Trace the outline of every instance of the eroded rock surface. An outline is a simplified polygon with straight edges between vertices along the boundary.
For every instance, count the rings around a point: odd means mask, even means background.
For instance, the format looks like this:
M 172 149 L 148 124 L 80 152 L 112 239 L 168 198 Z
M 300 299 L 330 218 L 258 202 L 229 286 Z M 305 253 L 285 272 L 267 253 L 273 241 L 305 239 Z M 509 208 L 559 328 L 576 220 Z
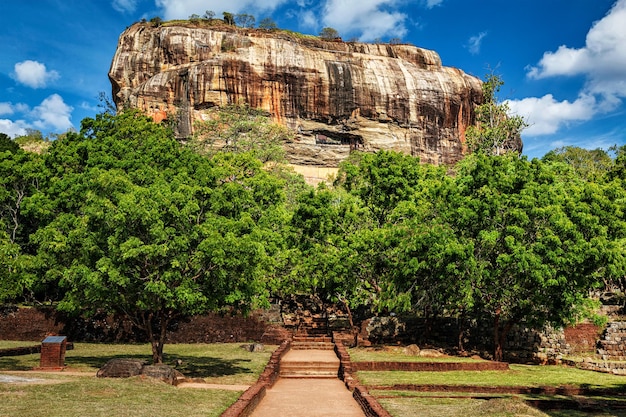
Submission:
M 190 25 L 154 27 L 148 23 L 137 23 L 122 33 L 109 73 L 115 102 L 120 107 L 129 106 L 141 109 L 159 120 L 167 118 L 176 120 L 178 137 L 187 137 L 192 133 L 194 121 L 203 119 L 203 109 L 243 101 L 254 107 L 265 109 L 275 120 L 297 131 L 297 140 L 285 144 L 290 162 L 296 165 L 335 167 L 355 149 L 373 151 L 384 149 L 400 151 L 420 157 L 424 163 L 454 163 L 466 152 L 464 130 L 475 121 L 474 108 L 482 101 L 481 81 L 457 69 L 443 66 L 436 52 L 408 45 L 369 44 L 325 41 L 311 37 L 300 37 L 281 32 L 268 32 L 230 27 L 195 27 Z

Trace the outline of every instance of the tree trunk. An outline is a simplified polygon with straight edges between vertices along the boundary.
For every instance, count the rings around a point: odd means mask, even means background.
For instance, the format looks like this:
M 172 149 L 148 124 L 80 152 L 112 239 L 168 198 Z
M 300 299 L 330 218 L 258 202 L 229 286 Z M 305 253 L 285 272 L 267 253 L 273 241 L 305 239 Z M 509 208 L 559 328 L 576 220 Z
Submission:
M 514 320 L 508 320 L 502 329 L 500 329 L 500 312 L 498 308 L 494 321 L 494 360 L 499 362 L 503 361 L 503 347 L 507 336 L 514 324 Z
M 143 317 L 143 327 L 146 332 L 152 348 L 152 358 L 153 364 L 159 364 L 163 363 L 163 349 L 166 339 L 166 334 L 170 319 L 165 317 L 160 317 L 157 324 L 153 322 L 155 318 L 153 314 L 151 313 Z
M 500 309 L 498 308 L 495 313 L 494 326 L 494 360 L 500 362 L 502 361 L 503 355 L 503 351 L 502 340 L 500 336 L 500 328 L 499 330 L 500 322 Z
M 353 343 L 355 347 L 358 346 L 358 331 L 355 327 L 354 325 L 352 313 L 347 301 L 343 300 L 342 301 L 346 309 L 348 316 L 349 323 L 351 332 L 353 336 Z

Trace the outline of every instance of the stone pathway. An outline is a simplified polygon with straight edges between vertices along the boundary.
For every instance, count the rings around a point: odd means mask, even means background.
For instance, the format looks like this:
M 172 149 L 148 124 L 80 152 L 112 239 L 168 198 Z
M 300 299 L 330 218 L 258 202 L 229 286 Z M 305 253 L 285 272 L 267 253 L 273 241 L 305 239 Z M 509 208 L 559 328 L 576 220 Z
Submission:
M 271 389 L 267 390 L 266 394 L 254 411 L 251 416 L 257 417 L 295 416 L 304 417 L 364 417 L 365 415 L 357 403 L 353 398 L 351 393 L 337 376 L 339 361 L 333 350 L 290 350 L 281 361 L 281 376 Z

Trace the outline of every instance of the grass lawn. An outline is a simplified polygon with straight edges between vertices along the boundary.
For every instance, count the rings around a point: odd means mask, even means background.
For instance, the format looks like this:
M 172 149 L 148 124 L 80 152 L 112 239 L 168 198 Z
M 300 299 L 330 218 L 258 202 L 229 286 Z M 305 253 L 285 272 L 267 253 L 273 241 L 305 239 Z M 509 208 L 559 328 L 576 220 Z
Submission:
M 509 371 L 469 371 L 431 372 L 381 371 L 360 371 L 356 374 L 362 383 L 369 386 L 388 386 L 396 384 L 417 384 L 492 386 L 524 386 L 529 387 L 552 386 L 579 386 L 593 388 L 603 388 L 622 389 L 626 393 L 626 377 L 596 372 L 581 370 L 575 368 L 559 366 L 517 365 L 512 364 Z
M 624 396 L 590 397 L 537 396 L 529 395 L 516 396 L 512 395 L 458 393 L 450 392 L 446 393 L 379 390 L 369 391 L 394 417 L 429 416 L 438 417 L 501 416 L 604 417 L 613 416 L 626 417 L 626 401 Z M 566 386 L 613 389 L 626 394 L 626 377 L 588 371 L 562 366 L 510 365 L 510 371 L 458 371 L 446 372 L 362 371 L 357 373 L 359 380 L 367 386 L 390 386 L 396 384 L 470 385 L 477 386 L 511 386 L 515 387 Z M 523 402 L 530 399 L 551 401 L 560 400 L 600 404 L 599 411 L 587 411 L 567 409 L 561 410 L 540 411 Z M 619 409 L 612 409 L 610 404 L 617 405 Z
M 37 372 L 19 373 L 19 377 L 43 379 L 42 383 L 0 383 L 0 416 L 24 417 L 41 416 L 56 417 L 91 416 L 135 416 L 139 417 L 166 416 L 171 417 L 218 416 L 241 395 L 242 391 L 177 388 L 158 381 L 139 378 L 119 379 L 103 379 L 95 377 L 96 371 L 111 358 L 124 358 L 151 359 L 151 349 L 149 344 L 104 344 L 74 343 L 74 349 L 66 352 L 67 374 Z M 202 378 L 208 383 L 228 385 L 250 385 L 255 383 L 276 346 L 267 346 L 263 352 L 249 352 L 240 348 L 239 344 L 169 344 L 165 346 L 164 363 L 173 365 L 177 360 L 183 363 L 176 367 L 188 377 Z M 9 374 L 13 371 L 28 371 L 39 365 L 39 354 L 0 358 L 0 374 Z M 0 348 L 36 345 L 32 342 L 0 342 Z M 70 375 L 69 371 L 86 372 L 85 376 Z
M 203 378 L 206 382 L 221 384 L 254 384 L 263 370 L 276 346 L 266 346 L 264 352 L 249 352 L 240 348 L 240 342 L 231 344 L 166 344 L 164 350 L 164 363 L 174 365 L 178 359 L 183 363 L 176 368 L 188 377 Z M 69 370 L 83 372 L 95 372 L 109 360 L 115 358 L 130 358 L 151 360 L 151 348 L 149 344 L 108 344 L 74 343 L 74 349 L 66 352 L 65 363 Z M 0 370 L 9 371 L 27 371 L 39 366 L 39 354 L 0 358 Z M 9 347 L 37 345 L 32 342 L 16 342 L 20 344 L 1 342 L 0 348 Z
M 0 416 L 23 417 L 43 416 L 52 417 L 107 417 L 112 416 L 143 417 L 164 416 L 173 417 L 218 416 L 242 394 L 238 391 L 191 389 L 180 389 L 158 381 L 143 380 L 139 378 L 121 379 L 100 379 L 93 377 L 65 377 L 59 378 L 64 382 L 52 384 L 0 384 Z
M 405 397 L 391 399 L 385 398 L 379 399 L 380 404 L 394 417 L 467 417 L 475 416 L 490 417 L 516 416 L 533 417 L 544 417 L 549 415 L 531 407 L 518 398 L 501 398 L 488 400 L 467 398 L 412 398 Z

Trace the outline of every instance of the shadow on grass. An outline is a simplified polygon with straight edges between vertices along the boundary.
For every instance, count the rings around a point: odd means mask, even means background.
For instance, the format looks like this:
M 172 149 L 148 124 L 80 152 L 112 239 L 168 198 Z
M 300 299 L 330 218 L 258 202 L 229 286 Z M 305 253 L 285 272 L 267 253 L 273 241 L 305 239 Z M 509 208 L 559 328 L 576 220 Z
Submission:
M 22 359 L 24 357 L 0 357 L 0 370 L 19 371 L 28 371 L 32 370 L 34 366 L 39 366 L 39 355 L 37 354 L 36 363 L 34 360 L 30 360 L 30 361 Z
M 164 364 L 172 366 L 182 373 L 187 377 L 198 378 L 229 376 L 254 373 L 252 369 L 246 365 L 252 362 L 246 359 L 233 359 L 227 360 L 220 358 L 177 355 L 172 355 L 164 354 Z M 65 362 L 66 366 L 71 367 L 82 367 L 86 366 L 98 369 L 112 359 L 133 359 L 144 360 L 151 364 L 151 357 L 141 354 L 135 354 L 123 355 L 96 356 L 78 356 L 66 357 Z

